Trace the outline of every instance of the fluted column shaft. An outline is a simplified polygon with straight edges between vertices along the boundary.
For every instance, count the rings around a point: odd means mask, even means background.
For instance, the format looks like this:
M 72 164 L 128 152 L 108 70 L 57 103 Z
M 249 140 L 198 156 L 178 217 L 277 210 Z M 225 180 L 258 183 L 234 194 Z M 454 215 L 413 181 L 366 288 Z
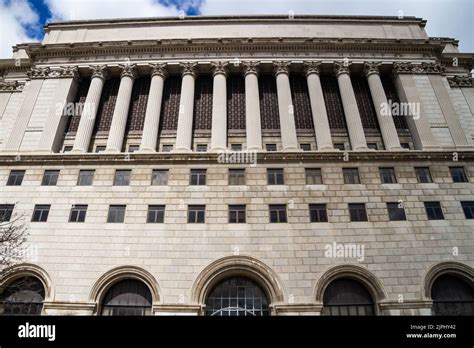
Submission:
M 196 70 L 196 63 L 187 63 L 182 65 L 183 71 L 181 93 L 179 113 L 177 134 L 176 141 L 176 147 L 174 151 L 179 152 L 188 152 L 192 150 L 193 115 L 195 86 Z
M 388 106 L 388 101 L 382 84 L 377 65 L 371 64 L 366 64 L 366 73 L 371 94 L 379 124 L 384 145 L 386 150 L 390 150 L 401 149 L 400 141 L 390 109 L 390 108 L 382 106 Z M 381 111 L 386 109 L 386 113 Z
M 165 64 L 153 64 L 152 67 L 152 74 L 150 88 L 145 115 L 144 127 L 142 137 L 140 148 L 140 151 L 147 152 L 155 152 L 157 147 L 161 108 L 165 78 L 167 76 L 165 68 Z
M 336 63 L 336 73 L 340 92 L 347 125 L 352 150 L 367 150 L 367 144 L 361 119 L 351 81 L 349 68 L 340 64 Z
M 294 108 L 292 100 L 290 83 L 289 78 L 288 63 L 284 62 L 275 62 L 275 70 L 278 101 L 279 108 L 280 130 L 281 134 L 283 151 L 294 151 L 299 150 L 294 115 Z
M 131 98 L 134 81 L 136 77 L 136 67 L 133 65 L 129 65 L 125 66 L 121 66 L 122 70 L 120 85 L 117 96 L 117 100 L 114 111 L 106 149 L 109 152 L 121 152 L 123 144 Z
M 214 63 L 213 92 L 212 119 L 211 150 L 214 151 L 219 151 L 227 149 L 227 72 L 226 63 Z
M 259 97 L 258 70 L 258 62 L 247 62 L 244 70 L 245 78 L 245 90 L 246 112 L 246 126 L 247 150 L 262 150 L 261 119 Z
M 106 77 L 106 66 L 95 66 L 91 68 L 93 73 L 92 74 L 90 86 L 87 94 L 79 124 L 73 148 L 73 152 L 87 152 L 89 148 L 98 109 L 104 84 Z
M 320 62 L 310 62 L 305 64 L 305 70 L 306 74 L 311 107 L 314 127 L 317 146 L 318 150 L 330 150 L 334 148 L 333 145 L 326 107 L 319 75 L 320 71 Z

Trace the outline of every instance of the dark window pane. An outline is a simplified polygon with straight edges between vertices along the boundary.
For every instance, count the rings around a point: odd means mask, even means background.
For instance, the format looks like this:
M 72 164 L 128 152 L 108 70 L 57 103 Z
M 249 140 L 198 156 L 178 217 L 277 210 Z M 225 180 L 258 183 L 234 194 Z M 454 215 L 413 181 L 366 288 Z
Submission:
M 331 282 L 324 291 L 323 300 L 323 315 L 333 315 L 337 316 L 342 315 L 375 315 L 375 307 L 373 299 L 369 291 L 360 282 L 347 278 L 339 278 Z
M 300 144 L 300 148 L 304 151 L 311 151 L 311 144 L 303 143 L 305 144 Z
M 49 214 L 50 209 L 50 205 L 35 205 L 35 207 L 33 213 L 32 222 L 46 222 Z
M 367 215 L 364 203 L 351 203 L 350 205 L 349 203 L 350 220 L 353 221 L 368 221 Z
M 429 167 L 415 167 L 415 170 L 418 182 L 421 183 L 433 183 Z
M 138 280 L 130 279 L 122 280 L 113 285 L 106 293 L 103 300 L 101 314 L 104 315 L 116 315 L 127 316 L 131 315 L 136 316 L 151 315 L 152 303 L 152 298 L 151 293 L 147 285 Z
M 435 315 L 472 316 L 474 315 L 474 286 L 472 282 L 451 274 L 443 274 L 434 281 L 431 291 L 431 295 L 433 302 L 433 307 Z
M 306 168 L 305 171 L 306 180 L 306 184 L 311 185 L 318 185 L 323 184 L 321 169 L 317 168 Z
M 245 169 L 229 169 L 229 185 L 245 185 Z
M 71 209 L 70 217 L 69 222 L 85 222 L 86 214 L 88 205 L 74 205 Z
M 25 173 L 25 171 L 23 170 L 12 170 L 7 181 L 7 186 L 21 186 Z
M 229 223 L 245 223 L 246 221 L 246 206 L 244 205 L 229 205 Z
M 398 203 L 387 203 L 387 208 L 389 216 L 389 220 L 392 221 L 401 221 L 406 220 L 406 217 L 404 208 L 397 202 Z
M 283 169 L 267 169 L 267 179 L 268 185 L 284 185 L 284 178 Z
M 78 186 L 91 186 L 93 183 L 94 176 L 95 174 L 95 170 L 80 170 L 78 180 Z
M 23 277 L 18 279 L 17 279 L 6 287 L 0 295 L 0 312 L 4 315 L 41 315 L 45 293 L 43 285 L 37 278 L 31 277 Z
M 286 205 L 271 205 L 269 206 L 270 218 L 270 222 L 273 223 L 285 223 L 287 222 L 287 218 Z
M 0 205 L 0 222 L 6 222 L 10 221 L 13 212 L 14 206 L 13 204 L 4 204 Z
M 468 182 L 468 179 L 466 175 L 463 167 L 450 167 L 450 170 L 453 182 L 457 183 Z
M 147 223 L 162 223 L 164 222 L 164 218 L 165 206 L 163 205 L 152 205 L 148 207 L 148 210 Z
M 130 183 L 131 170 L 117 170 L 115 174 L 114 182 L 114 186 L 128 186 Z
M 433 220 L 444 219 L 443 211 L 439 202 L 424 202 L 426 212 L 429 220 Z
M 206 185 L 206 177 L 207 171 L 204 169 L 191 169 L 190 176 L 190 185 Z
M 474 219 L 474 201 L 462 201 L 461 203 L 466 219 Z
M 111 205 L 109 208 L 108 220 L 106 221 L 109 223 L 123 223 L 124 221 L 125 216 L 126 206 L 122 205 Z
M 396 179 L 395 172 L 394 168 L 379 168 L 379 171 L 382 184 L 395 183 L 397 182 Z
M 359 175 L 358 170 L 357 168 L 343 168 L 343 172 L 344 182 L 346 184 L 360 184 L 360 179 Z
M 276 144 L 266 144 L 266 151 L 272 152 L 277 151 L 277 147 Z
M 309 205 L 310 213 L 310 221 L 313 222 L 327 222 L 328 220 L 326 206 L 326 204 L 311 204 Z
M 190 205 L 188 208 L 188 223 L 204 223 L 205 221 L 205 206 L 203 205 Z
M 57 183 L 59 175 L 59 170 L 46 170 L 44 173 L 41 186 L 55 186 Z

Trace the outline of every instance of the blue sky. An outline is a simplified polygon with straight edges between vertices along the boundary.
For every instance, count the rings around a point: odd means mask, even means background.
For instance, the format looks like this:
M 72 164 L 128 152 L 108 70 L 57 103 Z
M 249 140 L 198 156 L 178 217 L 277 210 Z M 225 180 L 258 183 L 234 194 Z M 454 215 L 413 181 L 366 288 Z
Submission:
M 474 0 L 468 0 L 277 0 L 104 0 L 100 1 L 92 0 L 0 0 L 0 58 L 11 57 L 11 46 L 23 42 L 40 41 L 43 35 L 42 27 L 47 21 L 85 19 L 173 16 L 178 16 L 181 11 L 188 15 L 233 15 L 288 14 L 291 10 L 296 14 L 372 15 L 405 16 L 416 16 L 429 20 L 426 29 L 429 36 L 453 37 L 460 40 L 460 52 L 474 52 Z

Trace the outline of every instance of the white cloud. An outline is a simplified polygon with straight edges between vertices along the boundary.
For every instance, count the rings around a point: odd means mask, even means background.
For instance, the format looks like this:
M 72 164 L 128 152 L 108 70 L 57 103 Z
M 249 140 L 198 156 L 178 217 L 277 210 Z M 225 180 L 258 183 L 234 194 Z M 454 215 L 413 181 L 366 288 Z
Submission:
M 179 11 L 173 6 L 165 6 L 153 0 L 102 0 L 98 1 L 92 0 L 45 0 L 46 5 L 48 6 L 53 16 L 52 20 L 69 20 L 92 19 L 127 18 L 144 17 L 173 16 L 178 15 Z
M 2 0 L 0 2 L 0 58 L 12 58 L 12 47 L 18 43 L 35 41 L 35 39 L 27 34 L 27 27 L 39 27 L 39 17 L 33 10 L 27 0 L 13 0 L 9 2 Z

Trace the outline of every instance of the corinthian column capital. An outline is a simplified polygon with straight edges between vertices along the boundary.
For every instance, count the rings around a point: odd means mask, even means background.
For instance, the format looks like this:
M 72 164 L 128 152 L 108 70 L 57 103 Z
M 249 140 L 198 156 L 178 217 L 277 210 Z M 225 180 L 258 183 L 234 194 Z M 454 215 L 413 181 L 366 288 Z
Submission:
M 213 68 L 213 75 L 222 74 L 226 76 L 228 75 L 228 68 L 229 63 L 227 62 L 217 61 L 219 62 L 212 62 L 211 65 Z
M 148 65 L 152 68 L 151 77 L 156 76 L 161 76 L 162 78 L 166 78 L 168 75 L 167 68 L 165 63 L 159 63 L 155 64 L 150 64 Z
M 379 62 L 365 62 L 364 65 L 364 73 L 368 76 L 372 74 L 378 74 L 380 73 L 379 68 L 381 65 L 381 63 Z
M 94 66 L 90 66 L 90 68 L 92 72 L 92 78 L 99 78 L 103 80 L 107 79 L 108 75 L 107 66 L 105 65 L 92 65 Z
M 253 74 L 258 75 L 259 73 L 259 66 L 260 62 L 256 61 L 250 61 L 246 62 L 243 62 L 244 68 L 244 75 Z
M 121 74 L 121 78 L 125 77 L 129 77 L 135 80 L 138 75 L 137 68 L 136 64 L 126 64 L 124 65 L 119 65 L 119 66 L 122 70 Z
M 341 61 L 343 62 L 334 62 L 334 70 L 336 74 L 336 76 L 338 76 L 342 74 L 350 74 L 350 62 L 346 61 Z
M 304 65 L 304 71 L 306 75 L 307 76 L 311 74 L 317 74 L 319 75 L 321 70 L 321 66 L 322 62 L 320 61 L 307 61 L 303 63 Z
M 182 74 L 183 76 L 188 75 L 190 75 L 196 78 L 198 72 L 197 69 L 197 63 L 193 62 L 186 62 L 184 63 L 180 63 L 180 65 L 182 69 Z
M 274 67 L 274 72 L 275 76 L 278 76 L 280 74 L 289 74 L 289 68 L 290 62 L 281 61 L 277 61 L 273 63 Z

